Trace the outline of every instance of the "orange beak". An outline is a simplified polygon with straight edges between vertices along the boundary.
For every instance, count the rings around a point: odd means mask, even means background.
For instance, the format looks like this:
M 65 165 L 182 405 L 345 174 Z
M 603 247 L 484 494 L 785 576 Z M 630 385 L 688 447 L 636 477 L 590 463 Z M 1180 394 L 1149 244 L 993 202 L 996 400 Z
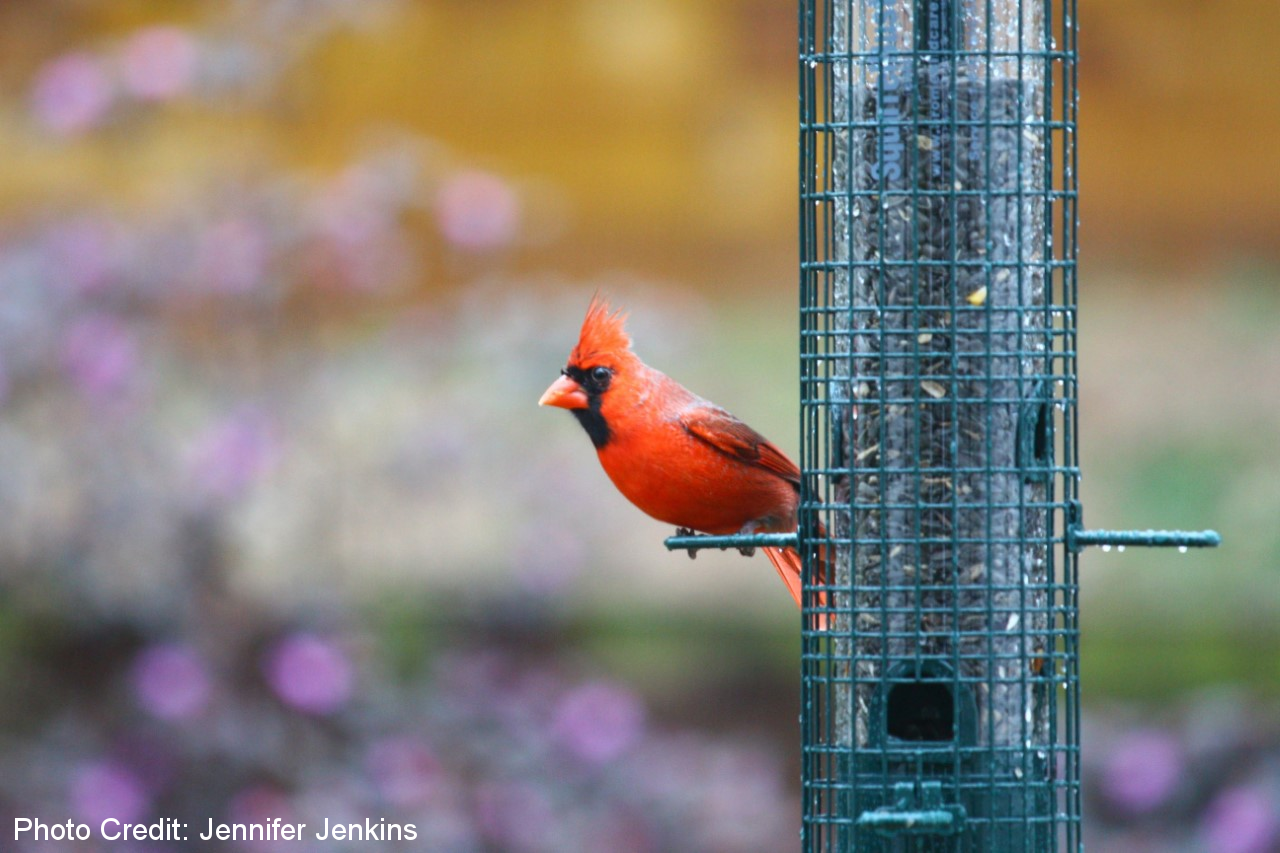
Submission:
M 562 375 L 546 390 L 539 400 L 539 406 L 553 406 L 571 410 L 588 408 L 589 401 L 586 393 L 578 383 L 568 377 Z

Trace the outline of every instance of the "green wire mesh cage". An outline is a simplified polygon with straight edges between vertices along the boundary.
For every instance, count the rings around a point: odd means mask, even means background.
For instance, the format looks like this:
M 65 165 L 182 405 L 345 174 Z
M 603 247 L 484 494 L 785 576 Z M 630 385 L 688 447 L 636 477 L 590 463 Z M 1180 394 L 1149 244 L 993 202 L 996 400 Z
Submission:
M 1045 0 L 806 0 L 801 7 L 802 458 L 805 471 L 801 526 L 811 556 L 818 541 L 830 556 L 826 582 L 809 585 L 808 606 L 828 614 L 827 631 L 806 630 L 803 640 L 804 836 L 805 850 L 1072 850 L 1080 847 L 1076 557 L 1065 541 L 1079 482 L 1075 461 L 1075 49 L 1070 4 Z
M 806 851 L 1080 851 L 1078 554 L 1088 545 L 1215 546 L 1216 532 L 1085 530 L 1078 498 L 1076 327 L 1076 41 L 1074 0 L 802 0 L 800 7 L 801 456 L 803 473 L 798 543 L 807 565 L 802 648 L 803 843 Z
M 805 559 L 801 676 L 803 849 L 844 853 L 987 853 L 1081 850 L 1078 554 L 1087 545 L 1206 547 L 1220 543 L 1216 532 L 1085 530 L 1078 495 L 1076 297 L 1076 40 L 1074 0 L 800 0 L 800 301 L 801 501 L 797 533 L 673 537 L 668 548 L 796 546 Z

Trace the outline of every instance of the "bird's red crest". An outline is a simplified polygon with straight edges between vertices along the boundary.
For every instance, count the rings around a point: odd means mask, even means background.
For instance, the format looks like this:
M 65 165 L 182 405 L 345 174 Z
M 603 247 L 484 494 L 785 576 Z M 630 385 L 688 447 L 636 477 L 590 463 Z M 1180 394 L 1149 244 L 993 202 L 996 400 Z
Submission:
M 570 356 L 570 362 L 574 364 L 584 364 L 594 356 L 608 354 L 617 354 L 630 350 L 631 340 L 625 329 L 626 312 L 622 310 L 612 311 L 607 301 L 597 294 L 593 297 L 582 326 L 578 342 Z

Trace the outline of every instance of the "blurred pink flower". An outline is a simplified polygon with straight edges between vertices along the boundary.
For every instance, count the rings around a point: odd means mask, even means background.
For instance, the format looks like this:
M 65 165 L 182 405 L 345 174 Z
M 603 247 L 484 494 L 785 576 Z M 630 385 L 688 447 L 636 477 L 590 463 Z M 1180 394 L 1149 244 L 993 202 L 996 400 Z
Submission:
M 227 219 L 213 225 L 201 234 L 198 251 L 198 271 L 202 284 L 214 293 L 231 296 L 245 294 L 257 288 L 265 276 L 270 248 L 261 224 L 245 219 Z
M 386 289 L 402 279 L 411 265 L 409 254 L 398 226 L 400 201 L 379 184 L 378 176 L 372 169 L 356 166 L 346 170 L 329 183 L 311 202 L 311 211 L 317 231 L 324 239 L 324 247 L 332 254 L 323 260 L 330 272 L 336 273 L 341 284 L 359 291 L 372 292 Z
M 338 711 L 350 700 L 354 679 L 352 664 L 342 650 L 333 642 L 310 633 L 298 633 L 280 641 L 269 652 L 264 667 L 268 683 L 279 698 L 286 704 L 305 713 L 324 715 Z
M 439 225 L 446 239 L 458 247 L 469 251 L 484 251 L 505 247 L 516 238 L 520 220 L 520 204 L 514 189 L 506 182 L 494 175 L 477 171 L 464 171 L 453 176 L 441 187 L 436 200 L 436 212 Z
M 324 187 L 312 201 L 312 212 L 319 230 L 332 239 L 344 245 L 376 243 L 395 223 L 395 215 L 386 200 L 365 171 L 353 166 L 338 175 Z
M 139 361 L 138 344 L 132 332 L 117 318 L 104 314 L 92 314 L 81 318 L 73 323 L 62 338 L 61 361 L 71 381 L 84 396 L 96 402 L 108 402 L 124 391 L 136 375 Z
M 641 815 L 624 808 L 615 808 L 597 816 L 589 826 L 583 848 L 587 850 L 606 850 L 612 853 L 652 853 L 661 849 L 655 832 L 651 830 Z
M 243 789 L 233 796 L 227 808 L 226 822 L 245 824 L 271 824 L 275 818 L 280 818 L 282 823 L 299 823 L 298 809 L 287 794 L 275 788 L 264 785 L 258 785 Z M 284 851 L 293 848 L 298 842 L 281 840 L 252 840 L 241 843 L 237 849 L 256 851 Z
M 133 96 L 145 100 L 166 100 L 185 93 L 191 86 L 198 56 L 198 44 L 191 34 L 177 26 L 153 26 L 137 31 L 124 45 L 121 56 L 123 85 Z
M 267 413 L 255 406 L 243 406 L 209 426 L 194 440 L 189 457 L 189 472 L 196 484 L 204 495 L 220 500 L 229 500 L 240 496 L 276 463 L 280 450 L 275 424 Z
M 1253 786 L 1239 786 L 1222 791 L 1208 806 L 1201 825 L 1201 833 L 1206 849 L 1218 853 L 1272 853 L 1280 849 L 1280 805 L 1275 794 Z
M 45 64 L 37 74 L 30 96 L 31 107 L 37 119 L 47 128 L 57 133 L 69 135 L 81 133 L 97 125 L 110 109 L 114 96 L 113 85 L 101 60 L 87 52 L 77 52 L 64 55 Z
M 1101 787 L 1112 805 L 1129 814 L 1145 814 L 1158 808 L 1169 800 L 1177 789 L 1185 771 L 1181 748 L 1172 735 L 1161 730 L 1147 729 L 1130 733 L 1112 749 L 1103 768 Z
M 131 770 L 115 762 L 109 761 L 99 761 L 81 765 L 73 772 L 70 782 L 69 799 L 73 812 L 83 820 L 96 826 L 109 817 L 124 822 L 135 822 L 144 817 L 149 809 L 149 797 L 141 782 Z
M 139 703 L 147 712 L 160 719 L 177 720 L 189 718 L 200 713 L 206 707 L 211 691 L 210 678 L 203 662 L 194 650 L 183 644 L 163 644 L 145 649 L 135 660 L 132 671 L 132 684 Z
M 638 697 L 628 689 L 620 685 L 601 682 L 592 682 L 575 688 L 563 696 L 555 710 L 552 730 L 558 741 L 580 760 L 592 764 L 604 764 L 622 755 L 639 741 L 644 733 L 644 708 Z
M 439 760 L 432 749 L 419 739 L 407 736 L 381 738 L 370 745 L 365 761 L 366 770 L 384 799 L 399 807 L 421 806 L 428 802 L 438 786 L 441 769 Z

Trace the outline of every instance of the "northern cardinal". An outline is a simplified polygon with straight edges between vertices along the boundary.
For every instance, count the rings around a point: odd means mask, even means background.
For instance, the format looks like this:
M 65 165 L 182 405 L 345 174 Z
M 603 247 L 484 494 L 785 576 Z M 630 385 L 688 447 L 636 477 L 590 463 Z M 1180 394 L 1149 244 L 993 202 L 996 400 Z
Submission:
M 781 450 L 729 412 L 701 398 L 667 376 L 643 363 L 632 351 L 623 311 L 611 312 L 609 305 L 597 295 L 589 306 L 577 343 L 559 377 L 543 394 L 538 404 L 568 409 L 588 433 L 606 473 L 622 494 L 647 514 L 680 529 L 718 535 L 796 531 L 800 470 Z M 792 548 L 763 547 L 797 605 L 802 602 L 802 557 Z M 825 583 L 825 549 L 820 549 L 815 581 Z M 825 628 L 825 615 L 818 613 L 816 625 Z

